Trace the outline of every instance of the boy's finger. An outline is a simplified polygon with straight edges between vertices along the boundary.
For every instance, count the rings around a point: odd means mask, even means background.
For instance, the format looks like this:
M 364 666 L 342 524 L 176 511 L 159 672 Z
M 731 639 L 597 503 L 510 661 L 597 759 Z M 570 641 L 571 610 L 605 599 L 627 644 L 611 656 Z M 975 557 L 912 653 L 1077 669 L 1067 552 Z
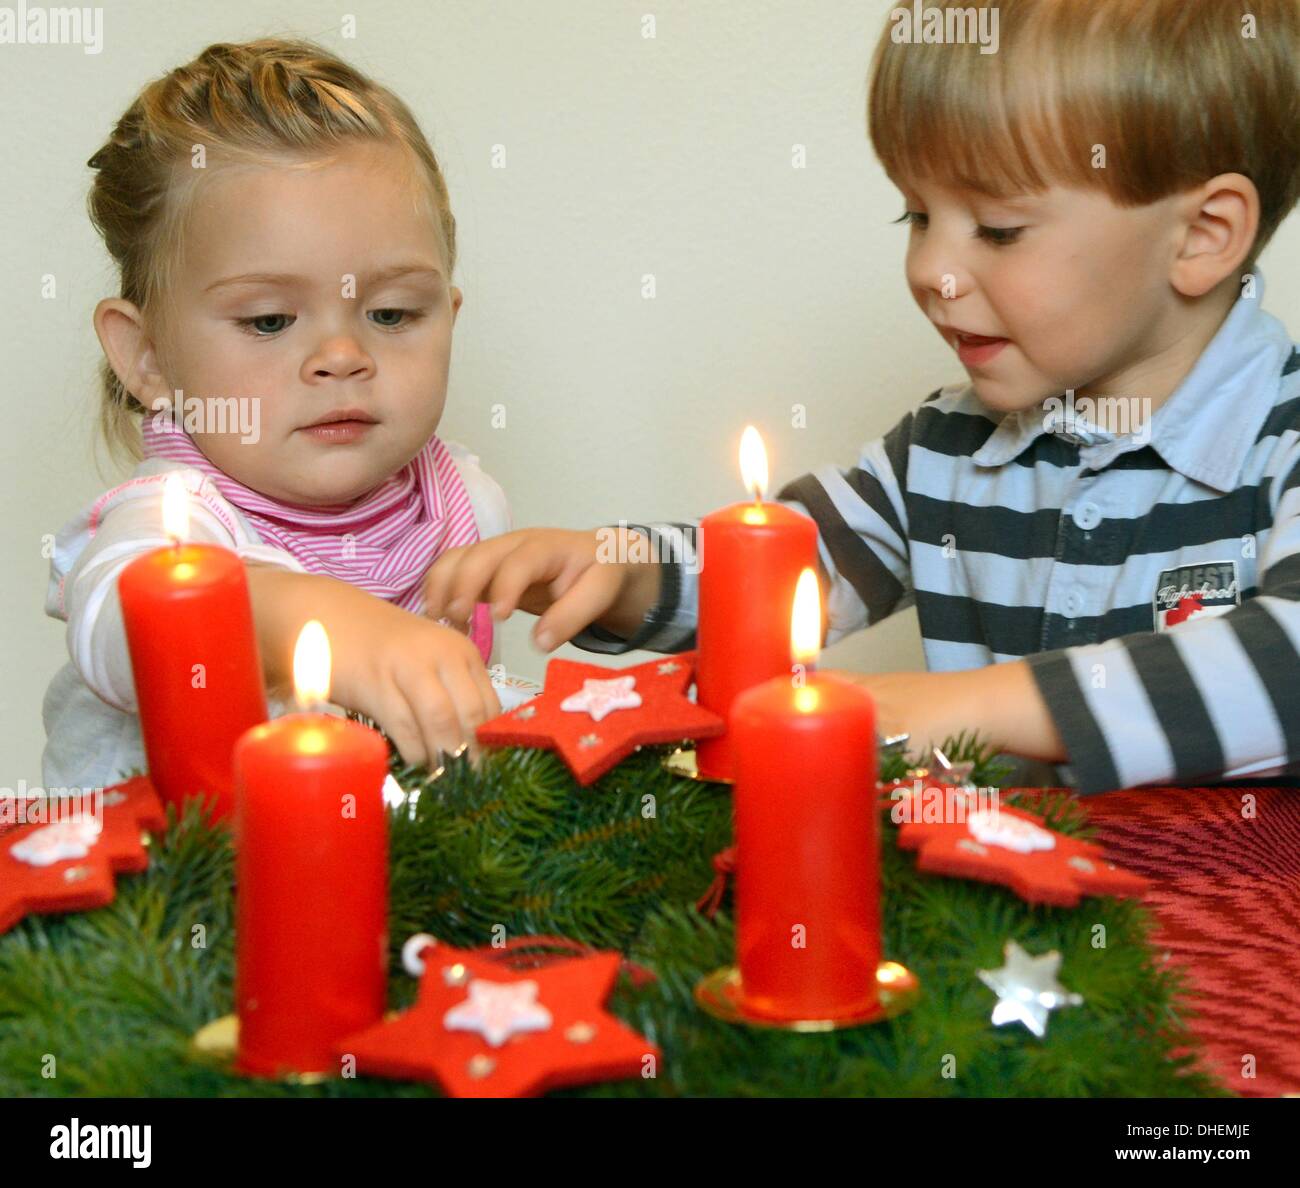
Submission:
M 491 603 L 494 617 L 505 620 L 516 609 L 528 590 L 535 586 L 551 582 L 563 574 L 568 558 L 553 544 L 549 544 L 543 539 L 536 538 L 518 547 L 502 561 L 490 578 L 486 599 Z
M 518 545 L 518 540 L 513 533 L 474 544 L 449 549 L 431 565 L 425 576 L 424 587 L 426 614 L 435 619 L 446 616 L 467 619 L 472 611 L 472 600 L 462 614 L 458 605 L 453 612 L 453 605 L 461 595 L 462 588 L 473 586 L 475 572 L 491 575 L 499 558 Z M 471 598 L 478 593 L 478 587 L 470 590 Z
M 461 619 L 468 619 L 473 613 L 476 603 L 487 600 L 486 590 L 503 567 L 512 566 L 519 551 L 527 546 L 527 541 L 518 534 L 510 534 L 504 537 L 491 539 L 474 547 L 464 556 L 448 588 L 446 605 L 449 614 Z
M 426 614 L 433 618 L 444 617 L 448 589 L 462 558 L 473 546 L 457 546 L 446 551 L 437 558 L 426 572 L 423 581 L 423 591 L 425 602 Z
M 539 648 L 548 652 L 572 637 L 608 611 L 620 584 L 617 567 L 595 564 L 588 567 L 565 593 L 559 597 L 539 619 L 534 629 L 533 638 Z

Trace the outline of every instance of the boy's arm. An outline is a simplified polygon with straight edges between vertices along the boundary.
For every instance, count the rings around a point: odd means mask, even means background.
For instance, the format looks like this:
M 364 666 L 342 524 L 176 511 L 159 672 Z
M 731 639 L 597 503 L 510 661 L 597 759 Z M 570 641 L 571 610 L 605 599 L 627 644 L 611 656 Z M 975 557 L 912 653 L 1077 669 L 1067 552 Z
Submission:
M 813 519 L 818 528 L 819 574 L 824 590 L 828 644 L 912 604 L 912 593 L 905 496 L 913 414 L 909 412 L 889 433 L 865 446 L 855 467 L 843 468 L 828 464 L 782 487 L 776 499 Z M 697 524 L 664 523 L 629 526 L 653 537 L 657 556 L 680 558 L 663 562 L 663 591 L 634 636 L 625 639 L 597 624 L 574 637 L 571 643 L 590 651 L 616 654 L 639 648 L 663 653 L 694 648 L 698 606 Z
M 660 560 L 644 565 L 645 580 L 638 584 L 638 596 L 628 600 L 629 604 L 577 633 L 569 642 L 585 650 L 603 654 L 621 654 L 638 648 L 667 654 L 689 650 L 695 646 L 698 573 L 696 544 L 699 523 L 626 524 L 649 542 L 650 555 Z
M 1135 633 L 1094 645 L 1070 647 L 1029 656 L 1024 659 L 1067 750 L 1081 792 L 1085 794 L 1155 782 L 1195 782 L 1267 774 L 1300 763 L 1300 700 L 1295 687 L 1300 668 L 1300 446 L 1298 442 L 1272 486 L 1273 525 L 1259 559 L 1260 593 L 1224 615 L 1196 617 L 1165 633 Z

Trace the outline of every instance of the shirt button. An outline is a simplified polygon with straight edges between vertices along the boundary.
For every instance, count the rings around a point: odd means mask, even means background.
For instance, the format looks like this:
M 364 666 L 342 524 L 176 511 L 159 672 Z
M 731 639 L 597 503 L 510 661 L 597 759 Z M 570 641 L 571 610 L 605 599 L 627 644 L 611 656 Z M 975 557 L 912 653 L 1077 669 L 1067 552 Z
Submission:
M 1100 508 L 1094 503 L 1090 501 L 1085 501 L 1076 508 L 1073 514 L 1074 521 L 1081 530 L 1088 531 L 1096 527 L 1101 521 L 1102 517 Z
M 1081 593 L 1077 590 L 1072 590 L 1065 600 L 1064 606 L 1066 614 L 1071 617 L 1077 616 L 1082 608 L 1083 604 L 1083 598 Z

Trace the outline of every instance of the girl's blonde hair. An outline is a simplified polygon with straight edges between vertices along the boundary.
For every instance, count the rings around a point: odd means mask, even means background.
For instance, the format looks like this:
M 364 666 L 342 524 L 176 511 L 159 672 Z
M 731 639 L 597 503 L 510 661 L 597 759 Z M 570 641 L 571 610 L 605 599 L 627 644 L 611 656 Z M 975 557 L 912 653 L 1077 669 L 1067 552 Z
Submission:
M 326 50 L 309 42 L 269 39 L 240 44 L 214 44 L 193 60 L 146 86 L 119 121 L 108 140 L 87 162 L 97 172 L 89 196 L 90 216 L 121 273 L 121 296 L 156 317 L 179 251 L 188 197 L 197 178 L 215 161 L 267 161 L 287 153 L 305 160 L 358 140 L 397 143 L 408 149 L 425 176 L 444 246 L 449 277 L 456 263 L 456 227 L 443 174 L 433 151 L 408 107 L 396 96 Z M 111 454 L 141 458 L 140 416 L 148 410 L 125 389 L 106 361 L 102 367 L 101 432 Z
M 874 149 L 891 178 L 932 178 L 941 184 L 999 195 L 1042 191 L 1052 183 L 1104 190 L 1120 206 L 1144 205 L 1195 187 L 1222 173 L 1239 172 L 1256 184 L 1261 206 L 1259 232 L 1241 271 L 1248 271 L 1300 196 L 1300 0 L 972 0 L 931 0 L 923 7 L 942 10 L 944 25 L 956 20 L 962 42 L 908 43 L 912 5 L 901 6 L 909 19 L 905 27 L 891 18 L 875 50 L 868 86 L 868 131 Z M 976 22 L 960 22 L 958 10 L 983 11 L 986 36 L 996 9 L 998 36 L 996 52 L 981 53 Z

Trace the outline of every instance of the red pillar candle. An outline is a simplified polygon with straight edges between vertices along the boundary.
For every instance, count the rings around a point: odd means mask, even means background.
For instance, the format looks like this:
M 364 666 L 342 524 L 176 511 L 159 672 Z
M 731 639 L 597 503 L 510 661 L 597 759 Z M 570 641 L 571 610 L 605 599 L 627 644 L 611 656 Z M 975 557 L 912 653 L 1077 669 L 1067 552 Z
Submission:
M 875 804 L 876 743 L 874 702 L 865 690 L 840 678 L 791 667 L 787 652 L 787 673 L 739 694 L 729 720 L 738 763 L 734 802 L 736 849 L 736 927 L 742 1013 L 769 1020 L 845 1020 L 873 1012 L 877 1005 L 877 966 L 880 960 L 879 845 Z M 815 573 L 801 575 L 795 600 L 796 664 L 811 664 L 820 642 L 821 620 Z
M 698 654 L 696 679 L 698 703 L 726 718 L 738 693 L 782 673 L 788 675 L 790 664 L 790 594 L 802 569 L 817 565 L 817 529 L 811 518 L 762 498 L 767 482 L 767 461 L 760 436 L 751 425 L 742 436 L 740 455 L 743 480 L 755 496 L 754 501 L 732 505 L 704 517 L 701 522 L 701 563 L 697 633 Z M 730 733 L 695 744 L 697 773 L 710 779 L 733 780 L 735 773 L 735 749 Z
M 164 528 L 174 543 L 137 558 L 124 568 L 118 579 L 119 600 L 131 658 L 142 738 L 151 781 L 164 802 L 179 807 L 191 796 L 215 797 L 215 816 L 227 820 L 233 812 L 231 755 L 236 740 L 249 728 L 268 717 L 252 612 L 243 563 L 234 552 L 214 545 L 183 543 L 188 528 L 187 493 L 179 476 L 168 474 L 164 486 Z
M 387 958 L 387 819 L 382 790 L 388 767 L 388 746 L 377 732 L 359 723 L 320 712 L 286 715 L 248 730 L 234 751 L 236 799 L 236 1002 L 239 1019 L 238 1069 L 256 1075 L 333 1072 L 339 1069 L 334 1047 L 340 1038 L 380 1021 L 385 1005 Z M 328 642 L 319 621 L 304 626 L 295 654 L 295 685 L 300 706 L 328 698 Z

